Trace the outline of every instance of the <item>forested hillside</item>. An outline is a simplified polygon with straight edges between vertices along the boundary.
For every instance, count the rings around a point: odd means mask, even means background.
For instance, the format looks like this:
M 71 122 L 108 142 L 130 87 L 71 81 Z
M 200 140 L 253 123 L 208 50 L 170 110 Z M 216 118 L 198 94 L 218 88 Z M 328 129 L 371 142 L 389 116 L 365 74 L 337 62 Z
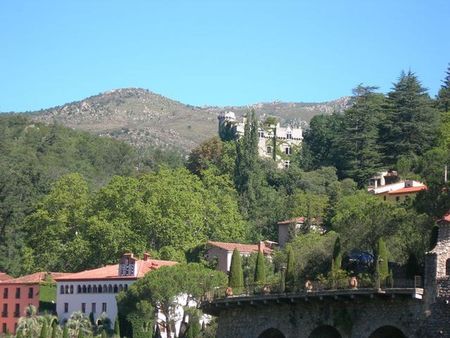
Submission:
M 294 237 L 288 247 L 296 258 L 295 279 L 323 277 L 330 271 L 334 243 L 339 236 L 343 253 L 356 249 L 375 253 L 380 240 L 384 239 L 390 260 L 409 269 L 410 275 L 419 272 L 422 266 L 424 252 L 428 250 L 434 221 L 450 209 L 450 186 L 444 182 L 444 165 L 450 161 L 450 115 L 449 111 L 450 69 L 437 99 L 431 99 L 413 73 L 402 74 L 388 95 L 377 93 L 375 88 L 359 86 L 355 91 L 352 107 L 341 114 L 323 115 L 312 118 L 310 129 L 306 132 L 302 151 L 293 157 L 289 170 L 279 170 L 273 161 L 259 159 L 257 149 L 259 123 L 254 113 L 249 112 L 245 133 L 239 140 L 223 140 L 213 137 L 192 150 L 185 164 L 165 158 L 166 166 L 144 166 L 145 161 L 126 145 L 107 139 L 100 139 L 60 127 L 34 124 L 20 117 L 2 117 L 2 169 L 3 174 L 0 188 L 2 208 L 2 260 L 0 268 L 14 274 L 43 270 L 75 271 L 115 262 L 124 251 L 140 254 L 147 250 L 155 257 L 180 261 L 202 261 L 202 250 L 207 240 L 253 242 L 264 239 L 277 240 L 277 221 L 304 215 L 308 226 L 320 219 L 326 230 L 325 235 L 307 231 Z M 399 204 L 383 200 L 367 193 L 365 186 L 368 178 L 380 169 L 396 168 L 402 177 L 422 180 L 430 187 L 413 201 Z M 277 270 L 288 255 L 283 250 L 275 257 L 273 269 Z
M 149 170 L 159 162 L 163 162 L 172 155 L 166 154 L 157 149 L 147 149 L 140 153 L 127 144 L 108 138 L 100 138 L 84 132 L 75 131 L 65 127 L 34 122 L 28 117 L 20 116 L 0 115 L 0 269 L 16 274 L 22 269 L 20 258 L 28 253 L 23 245 L 27 234 L 24 229 L 24 218 L 35 209 L 37 201 L 50 192 L 52 183 L 64 175 L 76 172 L 83 176 L 86 183 L 86 188 L 92 191 L 96 191 L 110 180 L 113 175 L 135 175 L 138 167 L 141 171 Z M 169 160 L 176 164 L 182 163 L 181 159 L 175 155 Z

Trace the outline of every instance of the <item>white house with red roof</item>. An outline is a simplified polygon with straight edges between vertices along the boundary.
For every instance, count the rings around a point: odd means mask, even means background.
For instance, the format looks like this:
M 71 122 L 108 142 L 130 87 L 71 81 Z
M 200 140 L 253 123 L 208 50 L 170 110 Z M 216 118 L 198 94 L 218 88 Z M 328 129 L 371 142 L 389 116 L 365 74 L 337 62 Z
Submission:
M 117 317 L 118 313 L 116 298 L 117 293 L 123 290 L 127 290 L 129 286 L 149 272 L 157 269 L 163 266 L 169 266 L 177 264 L 178 262 L 150 259 L 148 254 L 145 254 L 143 259 L 136 259 L 131 252 L 123 255 L 118 264 L 105 266 L 97 269 L 87 270 L 55 278 L 57 285 L 57 314 L 61 323 L 65 322 L 73 312 L 80 311 L 88 315 L 93 314 L 95 321 L 102 313 L 106 313 L 113 323 Z
M 275 242 L 265 241 L 258 244 L 250 244 L 232 243 L 222 242 L 208 241 L 207 245 L 208 249 L 206 258 L 210 261 L 217 258 L 217 270 L 227 273 L 230 269 L 232 253 L 236 248 L 242 256 L 248 256 L 253 253 L 260 251 L 262 251 L 265 256 L 270 256 L 272 253 Z

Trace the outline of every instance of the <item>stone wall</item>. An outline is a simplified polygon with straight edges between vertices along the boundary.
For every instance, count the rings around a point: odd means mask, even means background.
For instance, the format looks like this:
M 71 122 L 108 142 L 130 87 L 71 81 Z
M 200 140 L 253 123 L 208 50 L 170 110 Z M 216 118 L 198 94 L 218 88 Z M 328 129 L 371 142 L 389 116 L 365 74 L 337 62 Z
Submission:
M 224 310 L 220 314 L 217 338 L 235 338 L 239 337 L 252 338 L 258 338 L 261 333 L 270 328 L 275 328 L 282 332 L 286 338 L 308 338 L 312 331 L 318 327 L 325 325 L 333 327 L 341 334 L 342 338 L 363 338 L 368 337 L 377 329 L 384 326 L 394 326 L 403 332 L 406 337 L 424 337 L 425 327 L 423 312 L 423 303 L 419 300 L 411 298 L 399 299 L 371 298 L 367 297 L 347 300 L 318 300 L 293 304 L 276 304 L 252 306 L 248 305 Z

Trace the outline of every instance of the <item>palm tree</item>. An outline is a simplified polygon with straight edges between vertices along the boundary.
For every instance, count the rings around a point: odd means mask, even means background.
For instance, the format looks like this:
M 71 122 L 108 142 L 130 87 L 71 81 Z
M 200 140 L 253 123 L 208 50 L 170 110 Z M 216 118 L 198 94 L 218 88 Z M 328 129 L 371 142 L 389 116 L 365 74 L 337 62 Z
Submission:
M 43 318 L 37 315 L 36 306 L 30 305 L 26 308 L 25 315 L 26 316 L 20 317 L 16 331 L 16 334 L 20 334 L 23 337 L 39 337 L 42 328 Z
M 78 337 L 80 331 L 83 336 L 90 336 L 92 333 L 92 326 L 88 317 L 83 313 L 79 311 L 72 313 L 66 324 L 69 330 L 70 336 L 72 338 Z

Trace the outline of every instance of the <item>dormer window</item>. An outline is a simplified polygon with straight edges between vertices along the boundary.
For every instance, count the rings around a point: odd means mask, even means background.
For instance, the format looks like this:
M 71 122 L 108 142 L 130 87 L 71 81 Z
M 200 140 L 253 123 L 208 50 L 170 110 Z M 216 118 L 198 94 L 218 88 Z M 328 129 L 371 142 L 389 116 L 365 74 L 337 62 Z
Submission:
M 292 132 L 291 131 L 287 131 L 286 139 L 287 138 L 288 139 L 292 139 Z
M 259 131 L 258 134 L 259 134 L 259 138 L 264 138 L 265 134 L 264 135 L 264 131 Z

